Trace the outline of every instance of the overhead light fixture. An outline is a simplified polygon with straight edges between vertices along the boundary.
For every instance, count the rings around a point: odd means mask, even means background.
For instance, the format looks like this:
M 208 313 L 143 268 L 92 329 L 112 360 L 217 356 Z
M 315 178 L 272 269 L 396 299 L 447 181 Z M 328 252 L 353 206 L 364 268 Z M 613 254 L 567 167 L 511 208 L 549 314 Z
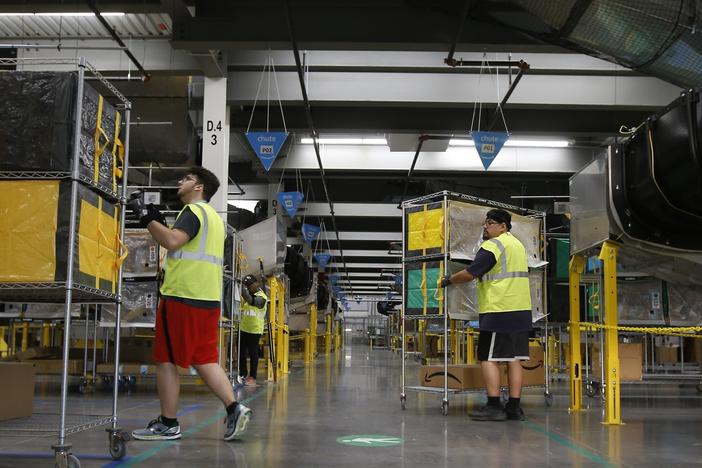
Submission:
M 228 204 L 235 207 L 248 210 L 253 212 L 256 206 L 259 202 L 259 200 L 228 200 Z
M 371 138 L 362 137 L 358 138 L 318 138 L 318 144 L 339 145 L 387 145 L 387 142 L 385 138 L 379 138 L 375 137 Z M 313 138 L 301 138 L 301 144 L 313 144 Z
M 40 13 L 0 13 L 0 16 L 23 16 L 27 17 L 36 16 L 45 16 L 64 17 L 88 17 L 95 16 L 95 14 L 91 12 L 44 12 Z M 100 12 L 101 16 L 125 16 L 125 13 L 121 12 Z
M 514 139 L 508 139 L 503 146 L 508 147 L 537 147 L 542 148 L 546 147 L 551 148 L 562 147 L 566 147 L 570 144 L 568 140 L 536 140 Z M 459 146 L 470 147 L 475 146 L 474 141 L 469 139 L 451 139 L 449 142 L 449 146 Z

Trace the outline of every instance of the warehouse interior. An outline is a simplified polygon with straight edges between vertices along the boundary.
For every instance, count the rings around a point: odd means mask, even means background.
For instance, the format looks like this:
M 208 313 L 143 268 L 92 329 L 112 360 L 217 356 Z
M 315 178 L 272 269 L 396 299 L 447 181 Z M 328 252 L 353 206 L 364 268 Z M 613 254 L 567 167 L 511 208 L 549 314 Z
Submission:
M 0 4 L 0 360 L 0 467 L 222 466 L 577 466 L 698 466 L 702 454 L 702 246 L 702 3 L 698 0 L 424 0 L 329 1 L 303 0 L 86 0 L 11 0 Z M 143 442 L 128 436 L 158 414 L 153 337 L 166 253 L 125 205 L 137 190 L 173 223 L 181 209 L 178 185 L 190 166 L 206 166 L 222 183 L 210 204 L 228 224 L 218 338 L 219 361 L 240 400 L 254 411 L 248 430 L 239 441 L 222 441 L 224 409 L 193 368 L 181 369 L 180 440 Z M 523 421 L 477 422 L 468 416 L 487 397 L 476 357 L 478 312 L 476 286 L 437 286 L 443 275 L 467 268 L 478 251 L 486 211 L 505 208 L 528 255 L 533 327 L 524 368 Z M 237 386 L 241 287 L 248 274 L 259 277 L 270 299 L 256 387 Z M 488 131 L 502 139 L 495 151 L 477 141 Z

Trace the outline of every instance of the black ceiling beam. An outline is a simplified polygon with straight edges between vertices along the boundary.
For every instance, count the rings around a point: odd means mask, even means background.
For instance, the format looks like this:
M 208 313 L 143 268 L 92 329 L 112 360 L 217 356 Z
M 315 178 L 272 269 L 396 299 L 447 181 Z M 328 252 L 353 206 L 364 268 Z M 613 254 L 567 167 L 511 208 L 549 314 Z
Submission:
M 105 29 L 111 36 L 116 43 L 123 48 L 125 53 L 133 64 L 136 66 L 140 73 L 143 81 L 150 81 L 151 76 L 144 68 L 138 60 L 132 53 L 113 28 L 101 14 L 98 8 L 95 0 L 87 0 L 88 7 L 91 9 L 95 16 Z
M 325 177 L 324 167 L 321 158 L 317 132 L 311 112 L 310 102 L 308 96 L 297 42 L 295 34 L 295 30 L 290 9 L 289 0 L 284 0 L 285 12 L 296 65 L 302 95 L 304 103 L 305 112 L 308 125 L 313 140 L 313 144 L 318 164 L 325 196 L 329 205 L 332 224 L 338 243 L 339 241 L 340 258 L 344 266 L 345 274 L 348 270 L 343 253 L 343 249 L 340 240 L 336 222 L 333 202 L 330 196 Z

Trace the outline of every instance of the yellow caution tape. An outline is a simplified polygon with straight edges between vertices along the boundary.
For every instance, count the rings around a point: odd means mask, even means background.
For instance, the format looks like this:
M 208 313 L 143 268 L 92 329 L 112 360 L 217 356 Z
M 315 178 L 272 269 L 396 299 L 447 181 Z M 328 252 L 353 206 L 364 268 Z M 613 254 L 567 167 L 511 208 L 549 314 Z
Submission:
M 614 330 L 621 331 L 648 334 L 678 336 L 697 338 L 702 338 L 702 335 L 694 335 L 697 333 L 702 333 L 702 326 L 674 327 L 647 327 L 625 326 L 616 326 L 590 322 L 579 322 L 576 324 L 570 321 L 568 326 L 576 326 L 582 330 L 592 331 L 599 330 Z

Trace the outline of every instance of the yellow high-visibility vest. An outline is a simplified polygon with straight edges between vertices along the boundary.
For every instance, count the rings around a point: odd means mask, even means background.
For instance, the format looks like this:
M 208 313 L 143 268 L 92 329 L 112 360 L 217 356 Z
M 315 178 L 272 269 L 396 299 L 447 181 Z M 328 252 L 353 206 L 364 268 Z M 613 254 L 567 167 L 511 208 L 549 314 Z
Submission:
M 196 215 L 200 222 L 200 229 L 196 236 L 189 241 L 178 250 L 167 252 L 165 280 L 161 288 L 161 295 L 199 300 L 216 301 L 221 301 L 222 295 L 222 276 L 224 244 L 226 232 L 223 220 L 210 205 L 203 201 L 186 205 L 178 216 L 182 213 L 185 208 L 189 208 Z
M 240 330 L 252 334 L 262 334 L 264 329 L 266 308 L 269 300 L 266 294 L 261 289 L 253 295 L 265 299 L 266 303 L 260 308 L 255 307 L 242 299 L 241 312 Z
M 527 310 L 532 310 L 526 250 L 519 240 L 510 233 L 506 232 L 495 238 L 487 240 L 481 244 L 481 248 L 491 252 L 495 257 L 496 263 L 492 269 L 479 279 L 477 286 L 478 291 L 479 313 L 496 313 Z

